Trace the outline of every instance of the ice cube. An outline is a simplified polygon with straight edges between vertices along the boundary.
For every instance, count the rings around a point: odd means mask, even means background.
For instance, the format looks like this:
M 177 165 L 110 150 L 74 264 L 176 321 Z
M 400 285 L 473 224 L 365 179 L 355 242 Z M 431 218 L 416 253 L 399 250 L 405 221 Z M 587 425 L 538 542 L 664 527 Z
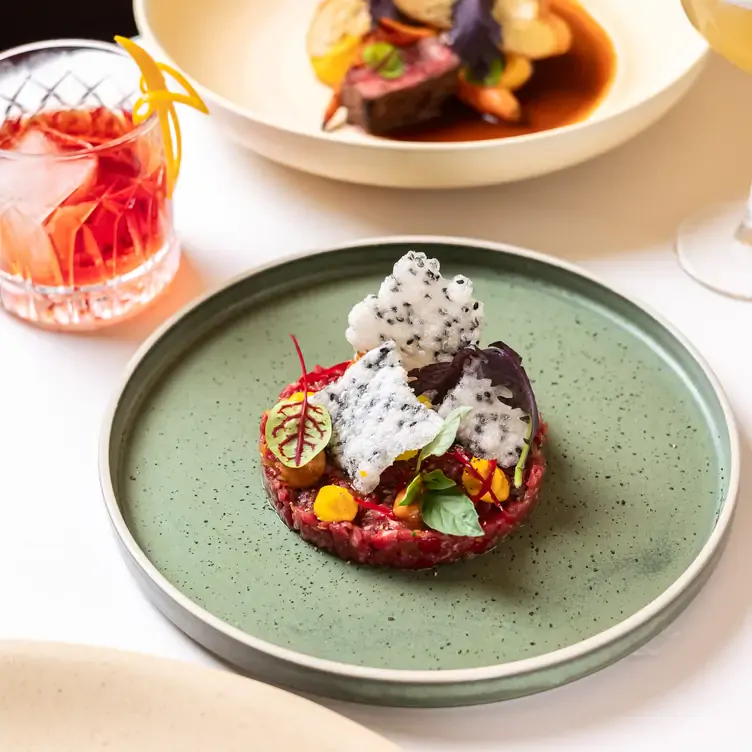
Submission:
M 14 143 L 14 150 L 22 155 L 36 154 L 40 156 L 21 156 L 17 159 L 10 156 L 0 159 L 0 212 L 11 206 L 18 207 L 22 213 L 40 226 L 57 207 L 79 189 L 88 187 L 96 177 L 97 159 L 92 155 L 60 160 L 43 156 L 60 153 L 57 145 L 41 131 L 30 130 Z
M 27 215 L 17 206 L 10 206 L 0 212 L 0 267 L 12 274 L 18 274 L 38 285 L 59 286 L 64 284 L 58 260 L 47 234 L 41 224 Z
M 56 250 L 67 284 L 72 285 L 76 283 L 74 271 L 73 258 L 75 252 L 77 235 L 85 229 L 84 224 L 97 206 L 97 202 L 86 202 L 78 204 L 59 208 L 53 212 L 46 224 L 46 228 L 53 246 Z M 83 234 L 84 247 L 98 266 L 103 262 L 101 255 L 90 231 Z M 91 240 L 96 250 L 96 255 L 91 253 Z
M 48 154 L 57 154 L 61 152 L 57 144 L 43 133 L 37 129 L 31 128 L 13 143 L 12 150 L 24 154 L 35 154 L 39 155 Z

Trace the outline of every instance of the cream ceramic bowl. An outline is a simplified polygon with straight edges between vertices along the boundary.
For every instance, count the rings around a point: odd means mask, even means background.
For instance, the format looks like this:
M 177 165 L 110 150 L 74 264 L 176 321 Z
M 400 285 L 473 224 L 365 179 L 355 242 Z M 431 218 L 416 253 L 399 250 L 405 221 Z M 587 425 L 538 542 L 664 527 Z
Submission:
M 619 146 L 660 119 L 690 88 L 706 59 L 707 46 L 685 18 L 679 0 L 582 0 L 582 4 L 610 34 L 617 52 L 617 74 L 610 93 L 585 121 L 542 133 L 483 142 L 457 143 L 415 143 L 381 140 L 348 128 L 331 134 L 321 133 L 320 121 L 331 92 L 315 80 L 305 53 L 305 34 L 319 0 L 134 0 L 138 29 L 159 56 L 177 66 L 197 85 L 219 127 L 235 140 L 267 158 L 302 171 L 339 180 L 370 185 L 409 188 L 450 188 L 505 183 L 546 174 L 584 161 Z
M 247 752 L 401 752 L 396 746 L 351 721 L 295 695 L 229 673 L 137 654 L 91 647 L 38 642 L 0 642 L 0 749 L 4 752 Z

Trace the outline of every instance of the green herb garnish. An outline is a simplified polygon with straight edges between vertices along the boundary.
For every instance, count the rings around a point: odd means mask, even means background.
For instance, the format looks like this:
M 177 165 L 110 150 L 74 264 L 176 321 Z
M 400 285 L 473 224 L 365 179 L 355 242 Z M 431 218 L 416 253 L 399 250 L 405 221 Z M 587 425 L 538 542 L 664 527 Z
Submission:
M 515 468 L 514 479 L 514 486 L 519 489 L 522 485 L 523 481 L 523 475 L 525 467 L 529 454 L 533 437 L 532 435 L 533 425 L 531 421 L 524 445 L 517 464 Z
M 401 77 L 405 71 L 405 66 L 400 52 L 395 46 L 386 42 L 376 42 L 367 46 L 363 49 L 362 58 L 365 65 L 385 79 L 396 79 Z
M 428 490 L 443 491 L 456 485 L 456 483 L 445 475 L 442 470 L 438 469 L 422 475 L 422 482 L 424 487 Z
M 424 492 L 439 491 L 445 490 L 456 486 L 456 483 L 445 475 L 439 468 L 426 474 L 417 474 L 406 488 L 405 495 L 399 506 L 409 506 L 417 502 Z
M 445 419 L 444 424 L 439 432 L 429 444 L 421 450 L 418 461 L 418 469 L 423 461 L 431 456 L 442 456 L 450 449 L 456 439 L 456 435 L 462 420 L 468 413 L 472 411 L 471 407 L 462 406 L 453 410 Z
M 415 503 L 419 498 L 422 492 L 422 482 L 421 475 L 417 474 L 413 479 L 406 489 L 405 495 L 399 506 L 409 506 Z
M 421 500 L 423 519 L 427 526 L 436 531 L 451 535 L 476 537 L 484 535 L 473 501 L 440 469 L 421 474 L 420 468 L 423 461 L 431 456 L 443 456 L 456 441 L 456 435 L 463 417 L 473 409 L 463 406 L 455 409 L 447 416 L 441 429 L 434 439 L 420 452 L 416 468 L 416 474 L 408 486 L 400 506 L 409 506 Z
M 438 491 L 427 494 L 423 499 L 422 516 L 426 524 L 434 530 L 449 535 L 479 537 L 485 534 L 480 524 L 477 511 L 474 504 L 469 497 L 457 488 L 453 488 L 445 491 Z

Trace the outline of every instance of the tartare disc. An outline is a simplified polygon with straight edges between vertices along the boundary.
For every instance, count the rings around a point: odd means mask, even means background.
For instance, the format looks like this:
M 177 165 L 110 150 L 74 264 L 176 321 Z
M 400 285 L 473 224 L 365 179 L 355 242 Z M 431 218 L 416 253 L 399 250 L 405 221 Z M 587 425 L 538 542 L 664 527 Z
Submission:
M 701 588 L 720 552 L 732 517 L 738 485 L 738 436 L 728 404 L 710 369 L 677 332 L 633 302 L 560 260 L 505 246 L 436 238 L 402 238 L 375 241 L 284 261 L 239 278 L 182 311 L 151 338 L 133 360 L 106 421 L 101 444 L 101 480 L 108 511 L 133 573 L 165 615 L 199 643 L 244 671 L 271 683 L 342 699 L 409 707 L 473 704 L 528 694 L 575 680 L 626 655 L 665 627 Z M 351 566 L 306 544 L 280 522 L 264 496 L 256 447 L 259 415 L 275 401 L 281 385 L 298 376 L 288 334 L 296 333 L 312 365 L 338 363 L 351 355 L 343 336 L 350 307 L 381 282 L 395 260 L 412 248 L 440 259 L 444 273 L 470 276 L 487 309 L 484 341 L 502 338 L 521 354 L 549 426 L 549 471 L 538 508 L 529 524 L 495 552 L 471 561 L 419 573 Z

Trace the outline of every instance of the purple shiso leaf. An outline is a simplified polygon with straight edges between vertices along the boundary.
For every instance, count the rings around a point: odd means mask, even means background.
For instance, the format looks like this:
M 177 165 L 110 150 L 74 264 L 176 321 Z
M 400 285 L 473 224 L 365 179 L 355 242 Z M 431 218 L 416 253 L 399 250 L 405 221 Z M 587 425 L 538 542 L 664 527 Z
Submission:
M 482 352 L 486 360 L 481 364 L 480 375 L 491 380 L 493 386 L 504 386 L 512 392 L 512 398 L 504 401 L 511 406 L 520 408 L 531 417 L 531 440 L 535 437 L 538 431 L 540 419 L 537 404 L 532 385 L 522 365 L 522 359 L 512 348 L 502 342 L 495 342 Z
M 530 428 L 526 443 L 516 466 L 514 476 L 514 486 L 518 489 L 522 487 L 523 481 L 523 473 L 533 441 L 538 431 L 540 420 L 536 401 L 531 383 L 522 365 L 520 356 L 510 347 L 502 342 L 495 342 L 482 352 L 487 360 L 481 364 L 480 373 L 483 377 L 491 379 L 492 385 L 507 387 L 512 393 L 512 400 L 504 400 L 507 404 L 520 408 L 530 416 Z
M 530 416 L 530 426 L 525 446 L 521 454 L 514 473 L 514 485 L 516 489 L 522 488 L 524 471 L 532 443 L 539 429 L 540 419 L 537 404 L 531 383 L 522 365 L 520 356 L 510 347 L 502 342 L 497 342 L 482 350 L 476 347 L 462 348 L 450 362 L 430 364 L 426 366 L 409 372 L 410 385 L 417 396 L 430 392 L 433 404 L 441 404 L 450 390 L 458 384 L 463 375 L 465 368 L 473 361 L 479 360 L 476 373 L 479 378 L 490 379 L 492 386 L 503 387 L 511 391 L 512 397 L 501 401 L 512 407 L 521 409 Z
M 443 402 L 450 390 L 458 384 L 463 374 L 466 363 L 477 358 L 481 351 L 473 346 L 459 350 L 451 361 L 434 363 L 410 371 L 408 375 L 411 380 L 410 385 L 417 396 L 430 392 L 433 403 L 438 405 Z
M 458 0 L 453 9 L 453 27 L 449 33 L 448 40 L 452 49 L 469 69 L 474 77 L 481 80 L 488 75 L 493 64 L 501 58 L 500 46 L 502 37 L 501 27 L 492 14 L 494 0 Z
M 465 366 L 475 360 L 480 360 L 477 373 L 479 378 L 490 379 L 492 385 L 505 387 L 512 393 L 512 397 L 503 401 L 513 407 L 521 409 L 530 416 L 531 422 L 530 438 L 534 438 L 538 431 L 540 419 L 532 385 L 523 367 L 520 356 L 510 347 L 502 342 L 497 342 L 482 350 L 476 347 L 462 348 L 450 362 L 431 364 L 409 372 L 411 389 L 419 396 L 432 391 L 432 401 L 437 405 L 444 400 L 448 392 L 458 384 L 463 375 Z
M 394 0 L 369 0 L 369 9 L 374 25 L 376 25 L 380 19 L 384 18 L 395 19 L 398 17 L 398 12 L 394 3 Z

